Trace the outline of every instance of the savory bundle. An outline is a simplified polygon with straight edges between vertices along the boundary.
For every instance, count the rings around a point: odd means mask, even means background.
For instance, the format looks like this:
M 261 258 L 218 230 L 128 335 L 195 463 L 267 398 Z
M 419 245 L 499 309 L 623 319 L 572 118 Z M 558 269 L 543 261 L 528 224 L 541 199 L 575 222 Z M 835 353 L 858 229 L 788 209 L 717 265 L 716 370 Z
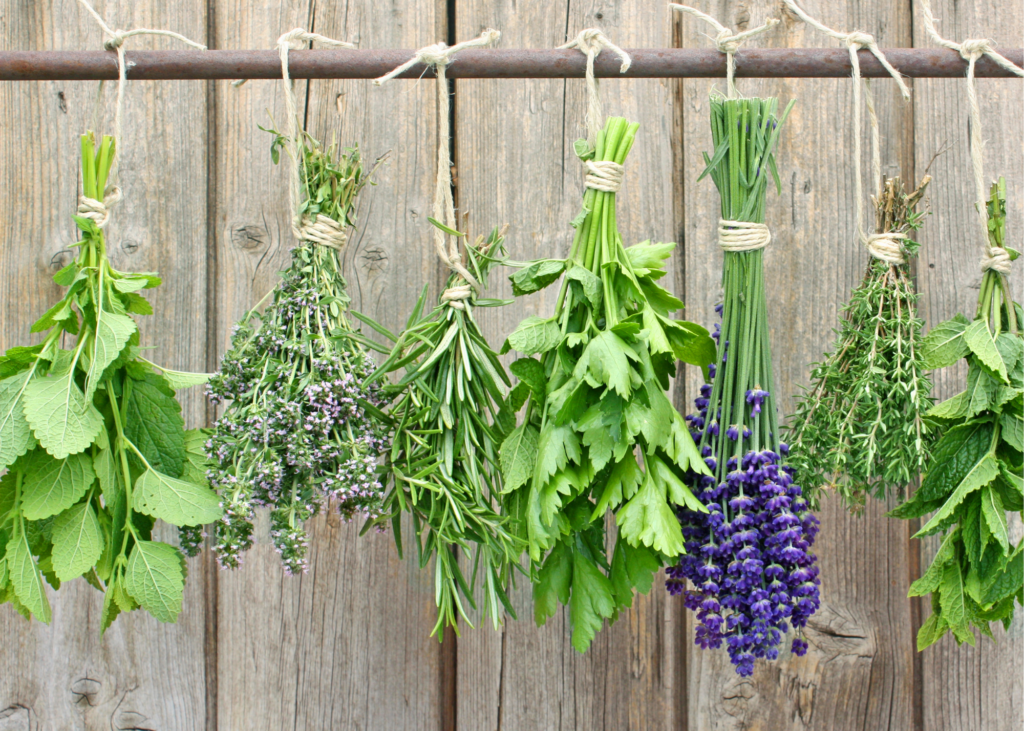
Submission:
M 500 449 L 506 506 L 526 536 L 535 570 L 535 619 L 542 625 L 560 603 L 570 605 L 573 647 L 584 652 L 606 619 L 614 621 L 620 610 L 631 605 L 634 590 L 649 591 L 657 567 L 683 552 L 683 538 L 674 509 L 683 504 L 702 509 L 681 479 L 686 469 L 707 473 L 684 422 L 665 395 L 677 359 L 707 367 L 713 355 L 713 343 L 704 329 L 669 317 L 683 304 L 658 284 L 674 244 L 641 243 L 624 249 L 615 221 L 615 193 L 638 126 L 622 118 L 609 117 L 593 148 L 582 142 L 576 145 L 587 169 L 587 189 L 569 257 L 529 262 L 511 277 L 515 295 L 534 293 L 563 277 L 553 317 L 527 317 L 507 339 L 503 352 L 514 349 L 526 355 L 510 368 L 530 390 L 523 423 L 508 436 Z M 619 533 L 610 560 L 605 524 L 606 511 L 614 511 Z
M 331 502 L 346 519 L 359 513 L 372 519 L 380 514 L 384 491 L 377 474 L 377 461 L 386 448 L 387 422 L 380 411 L 380 387 L 367 382 L 375 367 L 347 317 L 349 299 L 341 269 L 340 251 L 347 239 L 347 229 L 353 225 L 355 197 L 368 181 L 357 149 L 324 148 L 307 134 L 294 141 L 277 135 L 273 149 L 296 155 L 301 177 L 302 201 L 298 208 L 294 233 L 301 243 L 292 250 L 292 261 L 262 314 L 256 307 L 238 323 L 218 374 L 209 381 L 209 396 L 214 403 L 230 401 L 205 448 L 211 461 L 210 480 L 223 497 L 224 516 L 216 525 L 214 548 L 221 567 L 237 568 L 252 542 L 254 508 L 271 508 L 271 536 L 288 574 L 306 570 L 307 541 L 304 523 Z
M 990 622 L 1001 621 L 1008 629 L 1013 618 L 1015 601 L 1024 604 L 1024 557 L 1020 540 L 1014 547 L 1009 536 L 1008 513 L 1024 510 L 1024 455 L 1024 340 L 1021 329 L 1024 317 L 1020 304 L 1013 301 L 1007 278 L 1010 263 L 1019 253 L 1005 245 L 1005 185 L 1002 179 L 992 188 L 987 207 L 990 254 L 987 259 L 975 318 L 972 322 L 960 315 L 933 328 L 923 342 L 923 357 L 928 368 L 949 367 L 965 357 L 968 371 L 966 390 L 932 408 L 927 414 L 941 433 L 924 477 L 913 498 L 890 513 L 895 517 L 913 519 L 935 512 L 914 537 L 945 533 L 944 538 L 927 572 L 911 586 L 910 596 L 931 595 L 932 613 L 919 630 L 918 649 L 925 649 L 950 630 L 958 643 L 975 643 L 972 627 L 991 637 Z
M 82 136 L 82 193 L 75 221 L 82 234 L 77 258 L 53 277 L 67 293 L 34 324 L 31 332 L 47 332 L 40 345 L 11 348 L 0 360 L 0 467 L 8 470 L 0 482 L 0 597 L 26 616 L 49 622 L 52 615 L 41 577 L 54 587 L 80 576 L 105 594 L 100 624 L 104 631 L 120 612 L 142 607 L 162 622 L 174 622 L 181 609 L 186 564 L 177 548 L 152 539 L 156 518 L 177 526 L 197 526 L 217 520 L 222 512 L 217 495 L 206 484 L 200 433 L 186 432 L 174 389 L 203 382 L 206 377 L 163 369 L 143 358 L 138 329 L 132 315 L 152 315 L 150 304 L 138 292 L 161 284 L 156 274 L 115 271 L 108 259 L 103 230 L 109 219 L 109 209 L 120 197 L 120 190 L 107 184 L 115 153 L 115 139 L 105 135 L 97 146 L 92 133 Z M 71 337 L 76 341 L 68 350 L 63 347 Z
M 403 332 L 396 337 L 369 320 L 363 320 L 395 342 L 389 357 L 377 372 L 377 377 L 405 371 L 403 378 L 383 389 L 393 401 L 387 411 L 394 423 L 393 442 L 387 457 L 386 469 L 394 482 L 377 523 L 391 518 L 397 547 L 402 552 L 400 520 L 403 511 L 412 515 L 420 567 L 435 557 L 435 588 L 438 617 L 433 635 L 447 625 L 457 630 L 457 615 L 469 622 L 460 594 L 475 608 L 474 589 L 478 571 L 484 588 L 484 612 L 498 629 L 504 609 L 516 617 L 505 591 L 525 544 L 511 532 L 508 519 L 500 509 L 501 484 L 498 451 L 504 437 L 515 425 L 515 413 L 525 399 L 525 386 L 506 397 L 503 387 L 510 384 L 503 366 L 486 341 L 473 314 L 474 308 L 505 304 L 500 300 L 485 300 L 477 296 L 494 264 L 501 261 L 503 233 L 496 228 L 489 237 L 466 247 L 466 274 L 452 271 L 439 302 L 430 314 L 422 317 L 426 289 L 418 301 Z M 473 569 L 468 582 L 459 565 L 458 548 L 469 552 Z M 459 233 L 431 218 L 433 225 L 458 239 Z
M 791 650 L 801 656 L 808 648 L 800 633 L 819 604 L 818 566 L 811 550 L 818 524 L 794 479 L 794 469 L 782 462 L 788 451 L 780 436 L 772 368 L 762 255 L 771 237 L 763 221 L 769 172 L 779 185 L 774 152 L 788 109 L 778 120 L 776 99 L 725 99 L 713 96 L 710 105 L 714 151 L 702 176 L 710 174 L 722 198 L 718 238 L 724 252 L 722 304 L 715 309 L 721 314 L 717 360 L 695 403 L 699 413 L 688 418 L 707 470 L 692 470 L 685 479 L 700 501 L 678 509 L 687 551 L 677 566 L 669 568 L 667 587 L 671 594 L 684 593 L 686 606 L 697 613 L 696 643 L 706 649 L 727 644 L 729 656 L 740 675 L 752 675 L 755 658 L 776 659 L 783 634 L 792 626 L 798 631 Z
M 869 493 L 883 499 L 889 491 L 901 491 L 925 466 L 929 436 L 923 416 L 932 402 L 929 396 L 931 386 L 921 359 L 921 322 L 916 313 L 917 294 L 909 272 L 909 262 L 920 246 L 910 237 L 920 227 L 923 214 L 915 210 L 930 179 L 927 175 L 915 191 L 908 193 L 899 178 L 888 179 L 880 196 L 875 200 L 877 233 L 866 240 L 872 255 L 863 279 L 845 306 L 833 351 L 811 370 L 811 385 L 800 398 L 787 430 L 791 448 L 790 464 L 801 474 L 806 496 L 815 503 L 821 487 L 836 489 L 850 507 L 862 507 Z

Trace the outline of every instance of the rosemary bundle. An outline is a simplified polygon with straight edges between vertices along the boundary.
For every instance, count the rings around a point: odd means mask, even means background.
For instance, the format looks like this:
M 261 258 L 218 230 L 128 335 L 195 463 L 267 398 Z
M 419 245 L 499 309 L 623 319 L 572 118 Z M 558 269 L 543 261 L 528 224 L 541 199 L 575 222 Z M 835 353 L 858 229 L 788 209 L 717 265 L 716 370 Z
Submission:
M 972 627 L 991 638 L 990 622 L 1001 621 L 1008 629 L 1014 616 L 1014 602 L 1024 603 L 1024 557 L 1021 540 L 1014 546 L 1009 536 L 1008 513 L 1024 511 L 1024 370 L 1024 311 L 1012 298 L 1005 272 L 990 267 L 984 272 L 975 320 L 969 321 L 961 315 L 934 327 L 923 341 L 923 357 L 928 368 L 943 368 L 966 358 L 968 370 L 966 390 L 932 408 L 926 415 L 941 433 L 921 484 L 911 499 L 890 513 L 904 519 L 919 518 L 936 511 L 914 537 L 944 533 L 944 538 L 927 572 L 910 587 L 910 596 L 931 595 L 932 613 L 918 632 L 918 650 L 927 648 L 950 630 L 958 644 L 975 642 Z M 992 188 L 987 206 L 990 249 L 1007 252 L 1008 260 L 1016 259 L 1019 253 L 1005 245 L 1005 182 L 1001 179 Z
M 32 326 L 32 332 L 47 332 L 40 345 L 10 348 L 0 360 L 0 469 L 8 470 L 0 481 L 0 602 L 10 602 L 22 615 L 50 622 L 51 610 L 41 578 L 55 589 L 80 575 L 105 594 L 100 623 L 104 632 L 121 612 L 142 607 L 162 622 L 174 622 L 181 609 L 186 566 L 177 548 L 151 538 L 156 518 L 177 526 L 197 526 L 217 520 L 223 511 L 203 475 L 199 431 L 186 432 L 175 390 L 204 382 L 207 376 L 162 369 L 141 356 L 139 331 L 132 315 L 152 315 L 152 307 L 139 291 L 158 286 L 161 281 L 155 274 L 118 272 L 108 259 L 103 230 L 120 190 L 107 185 L 116 149 L 113 137 L 104 136 L 98 146 L 91 133 L 82 136 L 82 196 L 75 222 L 82 233 L 76 259 L 53 277 L 67 293 Z M 61 347 L 69 337 L 78 339 L 70 350 Z
M 517 296 L 537 292 L 564 275 L 553 317 L 527 317 L 507 339 L 503 352 L 513 348 L 526 355 L 510 368 L 530 388 L 523 423 L 508 436 L 500 449 L 506 506 L 524 525 L 534 569 L 535 620 L 542 625 L 563 603 L 570 607 L 573 646 L 583 653 L 606 620 L 614 621 L 637 591 L 648 592 L 658 566 L 683 552 L 683 536 L 673 509 L 684 504 L 703 509 L 680 479 L 685 470 L 707 471 L 683 421 L 664 394 L 678 359 L 706 367 L 713 356 L 713 343 L 704 329 L 669 317 L 683 304 L 658 284 L 674 244 L 641 243 L 624 249 L 615 221 L 615 190 L 638 125 L 612 116 L 597 136 L 594 150 L 580 142 L 576 146 L 589 170 L 587 190 L 569 258 L 529 262 L 510 278 Z M 608 511 L 614 511 L 619 533 L 610 560 L 604 519 Z
M 688 504 L 678 509 L 687 551 L 678 564 L 668 570 L 667 588 L 671 594 L 683 593 L 686 606 L 697 613 L 696 643 L 704 649 L 721 647 L 723 641 L 739 675 L 751 676 L 756 658 L 777 659 L 783 635 L 791 624 L 797 633 L 791 650 L 801 656 L 808 648 L 800 632 L 820 604 L 817 557 L 810 550 L 819 526 L 794 478 L 794 469 L 782 462 L 788 450 L 780 439 L 771 356 L 762 249 L 771 239 L 763 221 L 769 172 L 779 186 L 774 153 L 782 125 L 792 104 L 778 120 L 776 99 L 724 99 L 713 95 L 710 106 L 714 151 L 702 176 L 710 175 L 721 195 L 720 246 L 724 249 L 723 302 L 717 309 L 723 320 L 714 337 L 719 341 L 717 359 L 695 403 L 699 413 L 688 418 L 707 470 L 690 472 L 685 479 L 699 499 L 696 507 Z
M 382 388 L 391 404 L 388 411 L 394 426 L 393 442 L 387 455 L 386 470 L 393 482 L 378 519 L 367 523 L 367 527 L 390 519 L 400 556 L 402 551 L 401 514 L 411 514 L 421 569 L 435 557 L 435 588 L 438 617 L 432 635 L 448 625 L 457 631 L 457 616 L 469 623 L 462 597 L 475 609 L 474 591 L 478 571 L 484 588 L 484 613 L 499 629 L 504 609 L 516 617 L 505 590 L 526 544 L 511 532 L 508 519 L 500 511 L 501 479 L 497 453 L 506 434 L 515 426 L 515 414 L 525 399 L 523 386 L 506 397 L 503 388 L 511 384 L 502 364 L 485 339 L 473 314 L 475 308 L 502 305 L 504 301 L 479 298 L 474 287 L 458 272 L 451 273 L 437 307 L 424 316 L 425 287 L 402 333 L 397 336 L 360 315 L 362 320 L 395 343 L 392 351 L 369 382 L 405 370 L 401 379 Z M 467 246 L 467 269 L 482 289 L 493 265 L 503 259 L 503 232 L 495 228 L 485 242 L 481 236 L 474 246 Z M 468 582 L 460 569 L 457 548 L 470 552 L 474 569 Z M 432 224 L 457 237 L 462 235 L 431 218 Z
M 381 410 L 381 388 L 367 382 L 375 367 L 348 318 L 349 299 L 338 253 L 354 220 L 355 196 L 369 181 L 357 149 L 324 148 L 305 134 L 291 151 L 288 139 L 276 134 L 272 151 L 276 162 L 280 148 L 297 155 L 303 196 L 297 215 L 299 245 L 292 250 L 292 261 L 262 314 L 258 305 L 238 323 L 218 374 L 211 379 L 207 392 L 214 403 L 231 402 L 217 422 L 206 448 L 213 465 L 209 479 L 221 494 L 226 514 L 217 522 L 214 548 L 221 567 L 237 568 L 252 542 L 254 508 L 270 507 L 271 536 L 288 574 L 306 570 L 307 546 L 305 522 L 332 502 L 346 520 L 359 513 L 373 519 L 380 514 L 384 491 L 377 474 L 377 460 L 386 450 L 387 422 Z
M 863 506 L 869 493 L 883 500 L 890 490 L 901 494 L 909 482 L 925 467 L 929 435 L 923 416 L 931 404 L 930 386 L 921 356 L 921 322 L 916 313 L 917 294 L 909 274 L 909 260 L 917 254 L 919 246 L 910 236 L 920 227 L 923 214 L 915 210 L 931 178 L 926 176 L 917 189 L 908 194 L 899 178 L 888 179 L 875 203 L 877 234 L 868 240 L 873 253 L 862 281 L 845 306 L 833 351 L 812 368 L 810 387 L 798 398 L 796 412 L 791 416 L 787 434 L 791 447 L 790 464 L 801 474 L 807 498 L 816 505 L 820 488 L 836 489 L 851 509 Z

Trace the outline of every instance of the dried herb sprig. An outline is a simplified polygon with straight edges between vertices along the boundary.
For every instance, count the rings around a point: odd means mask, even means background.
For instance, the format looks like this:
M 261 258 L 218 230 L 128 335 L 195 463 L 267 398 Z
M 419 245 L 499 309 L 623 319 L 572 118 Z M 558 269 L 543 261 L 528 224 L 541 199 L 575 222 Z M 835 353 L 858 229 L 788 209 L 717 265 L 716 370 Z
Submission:
M 756 658 L 777 659 L 782 638 L 791 624 L 798 632 L 791 649 L 800 656 L 808 650 L 801 631 L 820 604 L 817 557 L 810 550 L 819 526 L 795 480 L 794 468 L 782 462 L 788 450 L 780 438 L 770 347 L 763 255 L 764 236 L 760 248 L 733 250 L 730 231 L 763 231 L 769 174 L 779 186 L 774 154 L 781 128 L 792 105 L 778 119 L 776 99 L 724 99 L 713 95 L 710 106 L 714 149 L 703 175 L 710 175 L 721 195 L 720 245 L 725 249 L 723 268 L 723 303 L 716 309 L 722 314 L 717 360 L 709 375 L 712 379 L 695 401 L 699 414 L 687 418 L 707 467 L 704 475 L 692 470 L 685 479 L 700 501 L 696 510 L 689 505 L 677 509 L 687 548 L 678 565 L 668 569 L 667 589 L 673 594 L 684 593 L 686 606 L 697 613 L 696 643 L 704 649 L 721 647 L 724 642 L 739 675 L 752 675 Z
M 504 305 L 506 301 L 480 298 L 460 273 L 452 272 L 437 306 L 424 316 L 425 287 L 400 336 L 360 316 L 369 325 L 394 342 L 392 351 L 368 382 L 405 371 L 399 381 L 382 387 L 391 404 L 388 413 L 394 424 L 393 440 L 385 465 L 392 484 L 378 519 L 367 523 L 367 527 L 390 519 L 400 556 L 402 552 L 401 516 L 406 513 L 412 516 L 420 568 L 435 558 L 435 592 L 439 615 L 433 631 L 441 640 L 445 624 L 457 630 L 458 615 L 469 623 L 463 600 L 476 609 L 474 594 L 479 571 L 484 599 L 484 614 L 499 629 L 505 611 L 516 617 L 505 590 L 526 544 L 511 532 L 508 518 L 501 510 L 501 478 L 497 452 L 504 438 L 515 425 L 515 413 L 525 400 L 524 386 L 505 397 L 510 382 L 502 364 L 485 339 L 474 316 L 474 308 Z M 467 269 L 483 288 L 492 267 L 504 258 L 503 231 L 495 228 L 487 239 L 466 246 Z M 471 556 L 473 571 L 468 582 L 459 566 L 458 548 Z M 457 238 L 463 235 L 430 218 L 432 224 Z
M 899 178 L 888 179 L 876 204 L 876 229 L 893 248 L 883 259 L 872 256 L 862 281 L 845 306 L 833 350 L 811 370 L 811 384 L 798 399 L 796 411 L 789 419 L 790 464 L 801 474 L 806 497 L 815 505 L 821 488 L 835 489 L 852 509 L 862 507 L 870 493 L 883 500 L 891 490 L 901 495 L 907 484 L 925 467 L 930 437 L 923 415 L 931 405 L 930 384 L 921 356 L 921 322 L 916 313 L 917 294 L 909 273 L 909 260 L 918 254 L 919 245 L 911 237 L 919 229 L 924 214 L 915 210 L 931 178 L 926 175 L 915 191 L 908 193 Z
M 156 518 L 177 526 L 197 526 L 217 520 L 222 512 L 217 495 L 208 487 L 203 472 L 202 437 L 197 430 L 186 432 L 175 390 L 205 382 L 207 375 L 164 370 L 142 357 L 138 327 L 132 316 L 153 314 L 150 304 L 139 292 L 162 283 L 155 274 L 118 272 L 108 260 L 103 228 L 121 191 L 107 185 L 115 153 L 115 139 L 105 135 L 97 146 L 92 132 L 82 136 L 82 196 L 75 222 L 82 233 L 77 258 L 53 277 L 67 293 L 32 326 L 32 332 L 47 332 L 42 343 L 9 349 L 0 359 L 0 469 L 8 470 L 0 481 L 0 603 L 9 602 L 22 614 L 49 623 L 52 613 L 41 578 L 55 588 L 80 576 L 105 594 L 100 625 L 104 632 L 119 614 L 142 607 L 162 622 L 173 622 L 181 610 L 186 568 L 179 549 L 151 538 Z M 69 337 L 77 340 L 70 350 L 61 348 Z
M 665 262 L 675 245 L 644 242 L 625 249 L 616 224 L 614 178 L 619 178 L 638 126 L 612 116 L 597 136 L 595 150 L 582 141 L 575 147 L 591 173 L 569 258 L 528 262 L 510 278 L 517 296 L 539 291 L 564 276 L 553 316 L 526 318 L 509 337 L 503 351 L 514 348 L 525 355 L 510 368 L 530 390 L 523 422 L 503 442 L 501 454 L 507 510 L 520 518 L 534 565 L 535 620 L 541 625 L 563 604 L 570 606 L 573 646 L 583 653 L 602 626 L 632 604 L 634 591 L 648 592 L 658 566 L 683 552 L 683 537 L 673 509 L 685 502 L 702 509 L 680 478 L 685 470 L 707 471 L 681 417 L 664 394 L 679 360 L 707 367 L 715 347 L 704 328 L 670 317 L 683 304 L 656 282 L 666 274 Z M 607 512 L 613 510 L 619 530 L 613 551 L 609 550 L 604 522 Z
M 365 383 L 375 367 L 347 316 L 349 301 L 337 246 L 354 222 L 355 197 L 370 180 L 355 147 L 338 152 L 336 144 L 325 149 L 306 134 L 294 150 L 287 139 L 276 133 L 272 153 L 276 162 L 280 149 L 298 155 L 303 199 L 299 212 L 301 242 L 292 251 L 292 261 L 262 314 L 256 307 L 238 323 L 218 374 L 209 383 L 209 396 L 214 403 L 231 402 L 217 422 L 206 450 L 216 465 L 210 471 L 211 483 L 219 489 L 227 512 L 216 525 L 215 550 L 222 568 L 237 568 L 252 542 L 254 508 L 271 507 L 271 535 L 287 572 L 296 573 L 306 569 L 307 544 L 304 523 L 332 501 L 345 519 L 358 513 L 372 518 L 380 514 L 384 491 L 377 474 L 377 461 L 386 448 L 387 422 L 380 410 L 382 396 L 379 387 Z
M 910 587 L 910 597 L 931 594 L 932 613 L 918 632 L 918 650 L 926 649 L 950 630 L 958 643 L 975 644 L 972 628 L 992 638 L 989 623 L 999 620 L 1009 629 L 1016 604 L 1024 603 L 1024 557 L 1021 540 L 1014 547 L 1009 536 L 1008 513 L 1024 511 L 1024 344 L 1021 330 L 1024 314 L 1020 304 L 1013 301 L 1005 273 L 991 267 L 984 272 L 975 320 L 969 321 L 961 315 L 934 327 L 923 341 L 925 365 L 941 369 L 966 357 L 968 369 L 966 390 L 932 408 L 927 415 L 941 433 L 920 486 L 911 499 L 890 513 L 894 517 L 912 519 L 935 512 L 914 537 L 945 533 L 944 538 L 927 572 Z M 1005 244 L 1005 182 L 1001 179 L 992 188 L 987 204 L 989 244 L 994 250 L 1005 251 L 1012 262 L 1020 254 Z

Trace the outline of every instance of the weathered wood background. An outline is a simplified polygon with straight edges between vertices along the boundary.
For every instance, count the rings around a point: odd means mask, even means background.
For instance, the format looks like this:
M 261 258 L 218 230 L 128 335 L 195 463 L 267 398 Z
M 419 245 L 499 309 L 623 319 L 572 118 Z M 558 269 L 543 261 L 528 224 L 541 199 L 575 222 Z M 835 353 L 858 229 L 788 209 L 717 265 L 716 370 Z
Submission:
M 177 625 L 162 625 L 141 612 L 122 618 L 99 640 L 100 595 L 78 580 L 52 596 L 53 625 L 28 624 L 8 608 L 0 608 L 0 730 L 85 729 L 463 729 L 904 730 L 998 731 L 1021 727 L 1024 700 L 1024 643 L 1021 619 L 994 644 L 957 648 L 950 636 L 920 656 L 914 650 L 915 631 L 928 611 L 904 596 L 933 549 L 910 540 L 908 525 L 886 519 L 878 505 L 856 519 L 830 501 L 821 513 L 822 609 L 810 624 L 808 656 L 759 665 L 752 679 L 737 678 L 723 654 L 702 652 L 692 645 L 692 618 L 658 586 L 581 656 L 571 649 L 564 617 L 534 628 L 527 590 L 514 596 L 521 618 L 500 632 L 472 629 L 439 645 L 428 637 L 433 620 L 431 576 L 397 559 L 388 534 L 357 539 L 357 528 L 327 516 L 315 524 L 310 572 L 285 578 L 265 537 L 239 572 L 220 573 L 208 553 L 191 561 L 185 609 Z M 233 322 L 273 284 L 291 245 L 283 170 L 270 164 L 269 137 L 255 126 L 284 113 L 277 82 L 131 82 L 120 166 L 125 197 L 108 231 L 117 266 L 163 274 L 144 333 L 159 362 L 181 369 L 214 370 Z M 551 47 L 594 25 L 625 47 L 708 46 L 706 25 L 671 17 L 664 3 L 645 0 L 106 0 L 95 5 L 114 27 L 169 28 L 223 49 L 266 48 L 284 31 L 299 25 L 370 48 L 412 48 L 497 27 L 505 47 Z M 781 144 L 782 195 L 772 197 L 768 220 L 776 240 L 766 259 L 779 390 L 792 395 L 826 345 L 840 305 L 862 273 L 866 254 L 854 243 L 849 80 L 740 80 L 741 91 L 799 100 Z M 476 233 L 507 221 L 509 250 L 516 259 L 566 253 L 583 180 L 570 143 L 582 132 L 584 88 L 580 80 L 459 80 L 454 87 L 457 202 Z M 376 186 L 363 195 L 360 232 L 346 254 L 355 305 L 392 327 L 400 325 L 423 280 L 438 285 L 443 274 L 429 246 L 428 213 L 437 140 L 432 82 L 317 81 L 299 84 L 312 134 L 361 145 L 368 157 L 392 151 Z M 94 83 L 3 82 L 0 90 L 0 348 L 26 343 L 31 322 L 59 293 L 49 278 L 70 256 L 79 166 L 77 136 L 93 119 Z M 642 123 L 618 207 L 625 239 L 679 240 L 674 286 L 693 321 L 709 323 L 718 287 L 720 257 L 712 243 L 719 199 L 709 181 L 695 182 L 707 147 L 707 80 L 604 80 L 605 110 Z M 918 273 L 922 315 L 930 325 L 973 307 L 979 280 L 962 81 L 917 80 L 912 103 L 902 102 L 891 81 L 877 81 L 885 172 L 916 180 L 930 164 L 933 181 Z M 986 174 L 1007 176 L 1012 240 L 1024 232 L 1024 90 L 1019 82 L 983 79 L 979 85 L 986 125 Z M 0 45 L 9 50 L 98 48 L 101 34 L 75 0 L 1 0 Z M 885 46 L 929 45 L 912 0 L 805 0 L 807 10 L 835 28 L 868 30 Z M 1010 47 L 1024 42 L 1024 2 L 931 0 L 945 36 L 988 37 Z M 771 13 L 784 22 L 757 42 L 778 47 L 830 45 L 784 12 L 778 0 L 715 0 L 698 4 L 736 29 L 755 25 Z M 507 307 L 487 322 L 496 343 L 522 318 L 554 307 L 549 295 Z M 201 425 L 214 415 L 197 391 L 184 396 L 189 424 Z M 955 367 L 935 376 L 937 396 L 954 394 L 964 373 Z M 693 372 L 677 383 L 676 404 L 685 409 L 697 383 Z M 172 48 L 163 38 L 130 40 L 133 48 Z M 113 89 L 108 85 L 102 123 L 110 128 Z

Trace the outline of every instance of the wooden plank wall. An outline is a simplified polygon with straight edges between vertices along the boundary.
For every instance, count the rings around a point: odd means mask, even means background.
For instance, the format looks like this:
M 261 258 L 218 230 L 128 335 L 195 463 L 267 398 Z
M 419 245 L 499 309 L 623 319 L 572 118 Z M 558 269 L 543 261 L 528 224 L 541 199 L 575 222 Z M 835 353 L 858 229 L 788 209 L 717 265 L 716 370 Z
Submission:
M 823 606 L 809 630 L 809 655 L 758 667 L 752 679 L 738 679 L 724 657 L 692 646 L 692 618 L 658 586 L 581 656 L 571 649 L 564 616 L 533 627 L 528 587 L 514 593 L 520 620 L 434 642 L 431 575 L 395 558 L 390 535 L 356 537 L 357 529 L 328 516 L 315 522 L 310 572 L 285 578 L 265 536 L 239 572 L 222 573 L 208 554 L 191 561 L 185 611 L 177 625 L 162 625 L 140 613 L 121 619 L 102 641 L 98 638 L 99 596 L 80 581 L 52 595 L 53 625 L 28 624 L 8 608 L 0 609 L 0 730 L 141 728 L 165 731 L 200 729 L 674 729 L 892 729 L 990 731 L 1019 727 L 1024 709 L 1024 643 L 1020 620 L 994 644 L 958 649 L 949 637 L 921 656 L 912 645 L 923 611 L 905 598 L 906 587 L 933 550 L 910 541 L 908 526 L 885 519 L 880 505 L 856 519 L 831 502 L 822 511 Z M 161 271 L 166 284 L 153 296 L 157 315 L 142 325 L 145 341 L 170 368 L 215 369 L 235 320 L 273 285 L 290 247 L 284 172 L 269 161 L 269 137 L 255 126 L 284 115 L 278 82 L 133 82 L 129 89 L 121 174 L 125 197 L 109 229 L 118 267 Z M 622 46 L 708 46 L 708 28 L 644 0 L 351 0 L 345 3 L 310 0 L 105 0 L 95 6 L 114 26 L 171 28 L 216 48 L 269 48 L 280 33 L 298 25 L 369 48 L 411 48 L 499 27 L 504 47 L 552 47 L 595 25 Z M 781 146 L 782 195 L 771 197 L 769 220 L 776 242 L 767 257 L 775 362 L 785 403 L 831 338 L 827 329 L 863 269 L 864 255 L 854 243 L 849 80 L 740 80 L 741 92 L 799 100 Z M 454 93 L 456 195 L 473 233 L 509 222 L 509 253 L 516 259 L 566 253 L 582 180 L 570 143 L 583 133 L 584 93 L 580 80 L 459 80 Z M 357 306 L 394 328 L 400 325 L 422 282 L 441 283 L 427 225 L 437 140 L 433 81 L 372 87 L 365 81 L 298 82 L 312 134 L 360 144 L 368 160 L 390 151 L 388 164 L 361 203 L 359 235 L 347 253 L 346 270 Z M 28 341 L 30 323 L 58 291 L 49 278 L 68 258 L 77 185 L 77 135 L 93 118 L 94 83 L 6 82 L 0 84 L 0 348 Z M 707 146 L 707 80 L 603 81 L 604 110 L 642 123 L 618 206 L 624 239 L 677 240 L 675 291 L 687 301 L 686 318 L 710 324 L 721 258 L 712 244 L 718 197 L 709 181 L 696 182 Z M 918 80 L 912 104 L 901 102 L 892 82 L 877 82 L 885 172 L 920 177 L 934 155 L 931 207 L 918 274 L 923 315 L 930 325 L 973 307 L 978 279 L 962 81 Z M 1024 231 L 1023 95 L 1020 82 L 982 80 L 988 176 L 1007 175 L 1012 238 Z M 0 45 L 13 49 L 95 49 L 101 36 L 75 0 L 0 0 Z M 929 45 L 911 0 L 806 0 L 804 8 L 835 28 L 867 30 L 884 46 Z M 1024 2 L 931 0 L 947 37 L 987 36 L 1008 47 L 1024 42 Z M 699 5 L 736 29 L 754 26 L 770 13 L 784 20 L 759 46 L 832 45 L 785 14 L 778 0 L 713 0 Z M 496 343 L 524 316 L 550 311 L 552 298 L 541 296 L 489 314 L 486 327 Z M 215 417 L 197 391 L 184 399 L 190 426 Z M 953 368 L 935 377 L 938 396 L 952 395 L 964 374 Z M 692 371 L 676 383 L 676 403 L 684 410 L 698 382 Z M 165 39 L 138 38 L 131 48 L 173 48 Z M 113 90 L 108 85 L 101 120 L 110 128 Z

